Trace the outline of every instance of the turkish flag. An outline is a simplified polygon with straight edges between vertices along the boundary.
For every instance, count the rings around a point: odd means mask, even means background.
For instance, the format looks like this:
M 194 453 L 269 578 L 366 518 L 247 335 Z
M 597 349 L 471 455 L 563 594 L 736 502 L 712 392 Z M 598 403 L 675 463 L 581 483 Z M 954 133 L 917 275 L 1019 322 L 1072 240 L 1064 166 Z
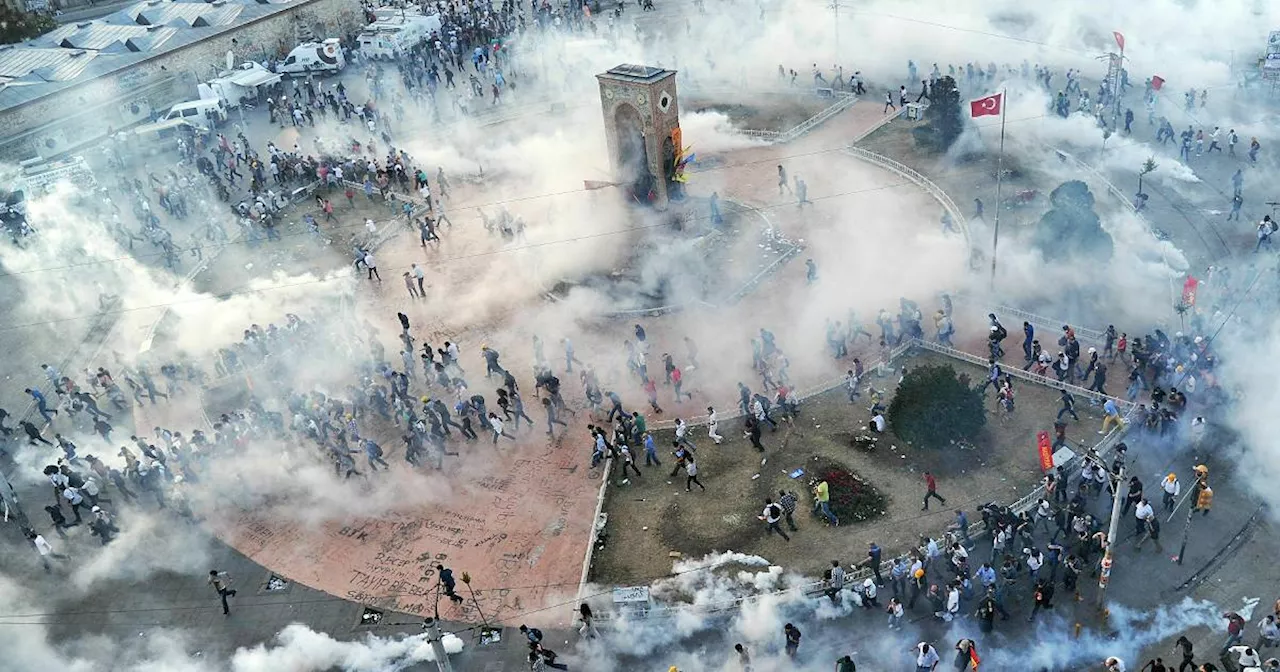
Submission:
M 1113 35 L 1118 46 L 1122 51 L 1125 49 L 1125 39 L 1122 33 L 1117 31 L 1113 31 Z
M 970 101 L 971 111 L 971 116 L 975 118 L 982 116 L 991 116 L 1000 115 L 1002 110 L 1003 96 L 1002 92 L 976 100 Z
M 1160 91 L 1165 81 L 1163 78 L 1157 75 L 1153 75 L 1151 79 L 1152 87 L 1153 90 Z

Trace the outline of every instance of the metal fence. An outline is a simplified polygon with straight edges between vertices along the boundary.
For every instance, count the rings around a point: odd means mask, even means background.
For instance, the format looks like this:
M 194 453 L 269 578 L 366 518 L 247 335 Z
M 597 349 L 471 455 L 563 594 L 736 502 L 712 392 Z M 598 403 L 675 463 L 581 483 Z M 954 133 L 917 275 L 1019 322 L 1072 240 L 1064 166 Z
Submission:
M 1010 316 L 1030 323 L 1039 329 L 1047 330 L 1052 333 L 1056 333 L 1062 325 L 1072 324 L 1071 321 L 1039 315 L 1028 311 L 1004 305 L 985 303 L 981 300 L 963 293 L 951 294 L 953 302 L 969 304 L 1000 316 Z M 1081 341 L 1103 345 L 1106 339 L 1105 331 L 1075 324 L 1071 326 Z
M 973 243 L 967 218 L 947 193 L 935 183 L 914 169 L 893 159 L 859 147 L 849 146 L 844 150 L 850 156 L 892 172 L 912 182 L 939 202 L 963 234 L 967 247 L 972 249 Z
M 767 141 L 773 143 L 784 143 L 796 140 L 831 118 L 855 104 L 859 98 L 847 93 L 835 93 L 836 102 L 794 127 L 785 131 L 743 129 L 738 131 L 739 134 Z
M 1121 410 L 1126 412 L 1137 405 L 1122 398 L 1102 394 L 1076 385 L 1058 381 L 1055 379 L 1021 370 L 1015 366 L 1001 366 L 1003 373 L 1022 380 L 1058 389 L 1066 389 L 1074 395 L 1087 398 L 1091 401 L 1103 403 L 1107 400 L 1114 401 Z M 976 355 L 926 340 L 915 340 L 914 344 L 928 350 L 983 367 L 989 366 L 987 358 Z

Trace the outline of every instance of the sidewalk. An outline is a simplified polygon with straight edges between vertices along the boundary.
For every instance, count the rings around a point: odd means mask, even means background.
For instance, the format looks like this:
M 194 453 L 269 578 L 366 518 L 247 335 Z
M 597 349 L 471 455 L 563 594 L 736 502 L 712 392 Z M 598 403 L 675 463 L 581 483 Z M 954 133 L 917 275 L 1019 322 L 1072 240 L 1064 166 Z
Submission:
M 386 611 L 377 625 L 361 624 L 365 606 L 296 584 L 287 584 L 277 591 L 266 588 L 274 574 L 227 546 L 210 537 L 213 550 L 208 567 L 186 573 L 159 572 L 143 580 L 109 579 L 95 583 L 91 591 L 79 597 L 65 584 L 67 571 L 56 560 L 53 574 L 41 571 L 27 542 L 14 538 L 14 526 L 5 526 L 0 532 L 10 545 L 10 569 L 18 570 L 36 599 L 32 603 L 49 607 L 20 607 L 1 617 L 0 623 L 44 624 L 53 643 L 64 644 L 99 634 L 122 644 L 165 628 L 187 634 L 189 653 L 207 661 L 224 660 L 239 648 L 268 644 L 285 627 L 296 622 L 341 641 L 362 641 L 370 635 L 385 638 L 422 633 L 422 617 Z M 474 631 L 466 624 L 443 622 L 443 632 L 456 632 L 464 642 L 463 652 L 450 656 L 456 670 L 504 670 L 505 661 L 518 660 L 524 649 L 523 639 L 515 629 L 504 630 L 501 643 L 481 646 Z M 89 554 L 100 550 L 82 527 L 74 527 L 67 542 L 48 534 L 57 549 L 72 556 L 67 565 L 87 562 Z M 208 568 L 226 572 L 237 595 L 229 599 L 231 614 L 223 616 L 218 596 L 207 583 Z M 436 669 L 431 662 L 410 669 Z

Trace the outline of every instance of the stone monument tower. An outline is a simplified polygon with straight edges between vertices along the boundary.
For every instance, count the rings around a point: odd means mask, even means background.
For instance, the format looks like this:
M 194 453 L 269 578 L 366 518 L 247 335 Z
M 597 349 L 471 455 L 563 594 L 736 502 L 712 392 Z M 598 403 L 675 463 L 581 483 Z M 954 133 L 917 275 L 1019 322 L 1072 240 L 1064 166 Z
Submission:
M 670 200 L 683 198 L 682 184 L 673 180 L 675 156 L 681 146 L 676 85 L 676 71 L 647 66 L 623 64 L 597 75 L 601 96 L 607 145 L 615 180 L 624 185 L 637 202 L 650 204 L 662 210 Z

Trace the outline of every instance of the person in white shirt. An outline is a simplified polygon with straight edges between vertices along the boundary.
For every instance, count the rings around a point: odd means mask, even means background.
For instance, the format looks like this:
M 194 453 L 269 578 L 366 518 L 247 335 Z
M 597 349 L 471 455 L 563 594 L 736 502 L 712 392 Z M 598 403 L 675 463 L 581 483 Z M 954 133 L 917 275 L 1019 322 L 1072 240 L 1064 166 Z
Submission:
M 1280 643 L 1280 627 L 1274 615 L 1267 615 L 1263 620 L 1259 622 L 1260 638 L 1257 644 L 1257 648 L 1273 648 Z
M 366 252 L 363 261 L 368 271 L 367 279 L 373 280 L 375 275 L 380 283 L 381 281 L 380 275 L 378 272 L 375 260 L 371 252 Z
M 514 441 L 515 437 L 505 432 L 502 419 L 494 413 L 490 412 L 488 416 L 488 419 L 493 431 L 493 444 L 497 445 L 499 437 L 504 437 Z
M 1043 554 L 1037 549 L 1025 549 L 1024 552 L 1027 556 L 1026 560 L 1030 575 L 1031 581 L 1034 582 L 1038 580 L 1038 570 L 1042 567 L 1044 560 Z
M 1136 521 L 1135 528 L 1135 534 L 1141 534 L 1146 528 L 1146 521 L 1151 518 L 1154 518 L 1154 511 L 1148 499 L 1143 498 L 1135 508 L 1135 517 Z
M 940 657 L 935 648 L 926 642 L 921 642 L 912 649 L 916 655 L 916 668 L 917 672 L 932 672 L 936 670 L 940 662 Z
M 1241 645 L 1230 647 L 1229 652 L 1239 655 L 1237 661 L 1239 668 L 1247 669 L 1250 668 L 1260 668 L 1262 662 L 1259 654 L 1252 647 Z
M 63 560 L 68 559 L 68 556 L 56 552 L 43 536 L 37 533 L 33 530 L 27 530 L 27 537 L 33 544 L 41 556 L 41 561 L 46 571 L 51 571 L 51 566 L 49 562 L 49 558 L 53 558 Z
M 688 437 L 688 427 L 686 422 L 681 419 L 677 418 L 675 422 L 675 442 L 688 448 L 691 452 L 696 451 L 696 447 Z
M 884 433 L 886 429 L 886 420 L 883 413 L 877 413 L 871 420 L 871 426 L 873 432 L 880 433 Z
M 708 435 L 716 444 L 720 444 L 724 438 L 718 432 L 718 416 L 714 408 L 710 406 L 707 407 L 708 417 L 707 421 L 708 425 Z
M 888 627 L 892 630 L 897 630 L 901 629 L 901 621 L 905 612 L 905 608 L 895 596 L 890 601 L 886 609 L 889 615 L 888 620 Z
M 1166 511 L 1172 511 L 1176 504 L 1176 498 L 1180 493 L 1180 484 L 1175 473 L 1170 472 L 1162 481 L 1161 486 L 1163 493 L 1163 506 Z
M 956 585 L 952 585 L 948 593 L 946 608 L 942 618 L 946 622 L 951 622 L 959 614 L 960 604 L 960 590 Z
M 1107 672 L 1126 672 L 1126 667 L 1123 661 L 1116 657 L 1108 657 L 1104 662 L 1104 667 Z
M 425 273 L 416 263 L 412 263 L 410 273 L 412 277 L 416 280 L 418 291 L 421 296 L 425 297 L 424 281 L 425 277 Z
M 781 506 L 770 499 L 766 499 L 764 508 L 759 518 L 761 521 L 766 522 L 767 528 L 767 533 L 771 534 L 775 532 L 789 542 L 790 538 L 779 524 L 783 517 L 785 512 Z

